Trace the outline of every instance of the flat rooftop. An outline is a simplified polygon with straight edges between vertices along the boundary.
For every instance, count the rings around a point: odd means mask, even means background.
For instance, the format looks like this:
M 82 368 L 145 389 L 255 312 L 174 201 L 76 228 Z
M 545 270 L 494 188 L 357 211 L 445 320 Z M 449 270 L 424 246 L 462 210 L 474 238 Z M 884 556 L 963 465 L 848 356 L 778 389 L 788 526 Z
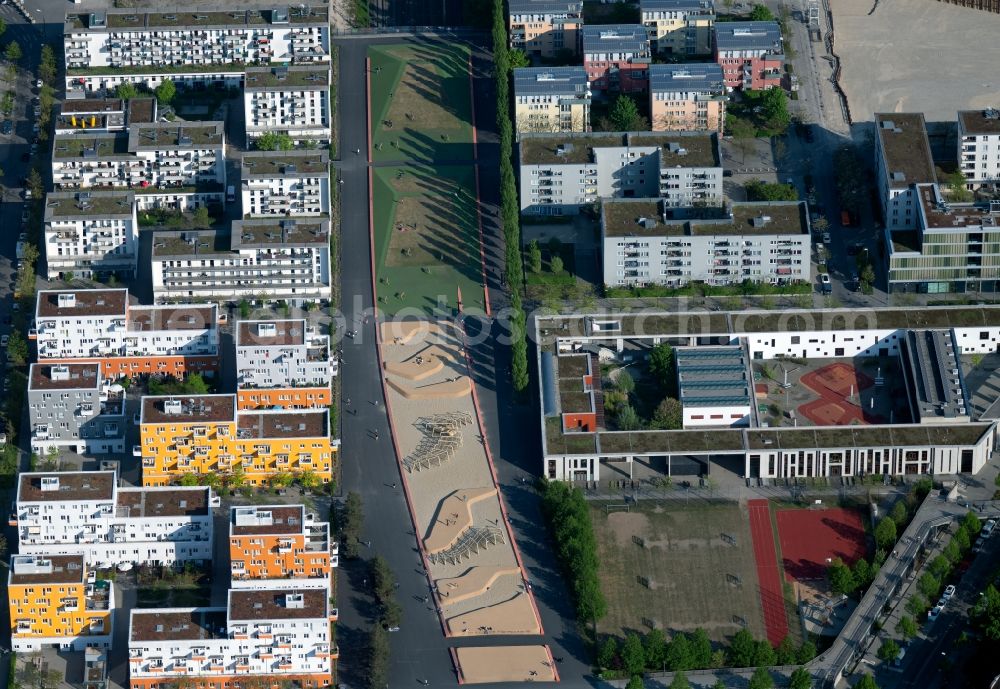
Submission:
M 268 248 L 278 246 L 295 246 L 328 245 L 330 240 L 330 221 L 313 218 L 304 219 L 279 219 L 263 218 L 238 220 L 233 222 L 230 243 L 230 249 L 237 250 L 244 248 Z
M 643 24 L 614 24 L 612 25 L 583 25 L 582 30 L 582 47 L 584 53 L 602 53 L 606 52 L 621 53 L 641 53 L 648 54 L 650 49 L 648 30 Z
M 45 199 L 45 221 L 100 217 L 131 218 L 134 204 L 134 192 L 121 190 L 123 191 L 61 192 L 49 192 Z
M 293 319 L 291 320 L 259 321 L 239 321 L 238 325 L 236 346 L 244 347 L 303 345 L 305 341 L 305 331 L 306 323 L 304 319 Z
M 528 13 L 539 14 L 581 14 L 583 9 L 583 4 L 582 0 L 509 0 L 508 5 L 510 14 L 524 14 Z
M 743 348 L 739 346 L 679 347 L 674 350 L 678 376 L 679 401 L 684 405 L 700 407 L 749 405 L 751 401 L 750 384 L 747 377 L 747 364 Z
M 594 411 L 595 400 L 592 392 L 585 390 L 584 378 L 589 372 L 589 354 L 567 354 L 557 358 L 559 404 L 561 413 L 589 413 Z
M 86 114 L 104 114 L 116 112 L 124 113 L 125 109 L 125 101 L 117 98 L 86 98 L 77 100 L 67 100 L 62 103 L 60 109 L 61 114 L 65 115 Z
M 77 472 L 23 473 L 18 477 L 18 502 L 106 501 L 110 502 L 114 497 L 116 481 L 114 471 L 81 471 Z
M 216 306 L 186 305 L 178 306 L 135 306 L 129 308 L 127 328 L 131 332 L 172 331 L 214 329 L 216 322 Z
M 284 619 L 315 619 L 328 617 L 328 590 L 324 589 L 278 590 L 257 590 L 229 589 L 229 621 L 254 621 Z
M 172 257 L 183 257 L 199 255 L 230 254 L 230 234 L 222 230 L 211 230 L 155 232 L 153 240 L 152 256 L 157 258 Z
M 783 54 L 781 30 L 777 21 L 746 21 L 744 22 L 715 22 L 715 41 L 719 51 L 736 50 L 743 50 L 766 51 L 772 54 Z
M 307 7 L 303 10 L 298 6 L 285 6 L 273 9 L 236 9 L 229 11 L 166 10 L 150 13 L 133 10 L 105 10 L 88 13 L 68 13 L 65 19 L 65 29 L 67 33 L 80 30 L 105 31 L 110 29 L 127 30 L 153 30 L 165 27 L 193 28 L 247 26 L 270 24 L 280 25 L 289 24 L 327 24 L 329 20 L 327 7 Z
M 953 419 L 970 416 L 970 406 L 966 397 L 965 386 L 958 356 L 959 350 L 953 338 L 951 329 L 928 329 L 924 330 L 909 330 L 906 334 L 903 361 L 911 383 L 909 387 L 913 394 L 916 405 L 915 413 L 922 423 L 935 419 Z
M 8 581 L 10 585 L 53 584 L 83 583 L 85 563 L 83 554 L 78 555 L 13 555 L 11 560 L 12 567 Z
M 47 290 L 40 291 L 37 296 L 36 317 L 41 318 L 111 316 L 125 317 L 128 300 L 128 290 L 123 288 L 119 289 L 66 290 L 51 291 Z M 60 299 L 60 295 L 67 295 L 65 299 Z M 73 295 L 71 300 L 68 295 Z
M 60 364 L 32 363 L 29 370 L 29 390 L 34 391 L 79 389 L 84 390 L 97 390 L 99 383 L 100 363 L 78 363 Z
M 607 237 L 631 236 L 644 237 L 679 236 L 701 236 L 808 235 L 808 226 L 805 205 L 801 202 L 764 202 L 731 204 L 732 218 L 683 220 L 663 220 L 661 200 L 639 200 L 616 199 L 605 201 L 602 205 L 602 226 Z
M 206 516 L 212 514 L 209 499 L 210 487 L 171 487 L 169 488 L 123 488 L 118 491 L 116 505 L 120 516 L 131 518 L 152 518 L 190 516 Z
M 242 154 L 242 176 L 244 180 L 250 177 L 279 177 L 328 174 L 329 158 L 326 152 L 313 150 L 298 152 L 255 152 Z
M 139 97 L 130 99 L 127 106 L 128 110 L 127 115 L 129 125 L 156 122 L 157 108 L 157 104 L 154 98 Z
M 194 125 L 188 123 L 180 124 L 172 122 L 164 123 L 130 124 L 128 138 L 128 146 L 130 151 L 153 149 L 170 149 L 174 148 L 191 149 L 222 147 L 224 141 L 224 122 L 211 122 Z
M 577 165 L 594 162 L 594 150 L 608 148 L 659 149 L 661 167 L 720 167 L 718 141 L 715 134 L 677 132 L 647 132 L 643 133 L 548 134 L 523 134 L 520 143 L 520 165 L 547 165 L 570 164 Z
M 725 94 L 724 78 L 721 66 L 716 63 L 686 63 L 684 64 L 654 64 L 650 66 L 649 74 L 650 80 L 650 89 L 654 92 L 667 93 L 684 92 L 694 92 L 699 93 L 708 92 Z
M 958 112 L 959 132 L 971 135 L 993 135 L 1000 134 L 1000 110 L 993 108 L 979 110 L 961 111 Z
M 246 70 L 245 85 L 246 90 L 266 89 L 273 90 L 283 90 L 292 89 L 301 90 L 324 89 L 329 87 L 330 75 L 330 66 L 275 66 L 273 67 L 250 67 Z
M 226 608 L 193 608 L 191 609 L 135 609 L 131 610 L 130 642 L 154 642 L 172 640 L 198 641 L 202 640 L 223 639 L 228 637 Z
M 129 152 L 129 144 L 128 135 L 124 133 L 100 132 L 85 134 L 78 132 L 69 133 L 56 135 L 53 146 L 53 157 L 58 160 L 87 159 L 105 159 L 118 158 L 123 159 L 132 158 Z
M 589 83 L 588 76 L 585 69 L 581 66 L 566 66 L 562 67 L 537 67 L 517 68 L 513 70 L 514 78 L 514 92 L 516 96 L 543 95 L 566 95 L 572 97 L 582 97 L 588 89 Z
M 327 410 L 321 410 L 288 412 L 284 411 L 241 411 L 238 416 L 237 434 L 239 439 L 296 438 L 327 438 L 329 433 Z
M 642 12 L 651 11 L 668 11 L 691 10 L 701 10 L 710 13 L 714 13 L 714 8 L 712 0 L 640 0 L 640 7 Z
M 231 507 L 230 523 L 230 536 L 275 535 L 292 535 L 304 533 L 305 509 L 303 505 L 276 505 L 274 506 L 237 506 Z
M 915 183 L 936 182 L 935 170 L 924 119 L 922 113 L 875 113 L 876 132 L 884 154 L 885 172 L 888 176 L 890 189 L 904 189 Z
M 234 422 L 236 418 L 236 404 L 235 395 L 227 394 L 215 394 L 217 395 L 178 396 L 143 396 L 141 402 L 141 424 L 199 423 L 217 423 Z
M 921 205 L 926 221 L 925 230 L 943 230 L 986 227 L 994 233 L 1000 225 L 1000 203 L 993 207 L 989 205 L 957 204 L 945 203 L 936 184 L 923 184 L 918 186 L 918 201 Z

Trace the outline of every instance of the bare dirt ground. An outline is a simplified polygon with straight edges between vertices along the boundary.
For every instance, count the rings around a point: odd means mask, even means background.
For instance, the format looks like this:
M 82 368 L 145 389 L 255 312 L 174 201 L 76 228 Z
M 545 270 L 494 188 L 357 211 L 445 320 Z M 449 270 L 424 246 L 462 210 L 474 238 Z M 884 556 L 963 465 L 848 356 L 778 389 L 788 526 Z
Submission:
M 601 562 L 602 587 L 607 598 L 609 614 L 599 623 L 599 632 L 621 636 L 629 630 L 647 631 L 652 624 L 673 631 L 691 631 L 702 626 L 713 640 L 721 641 L 739 630 L 744 622 L 754 636 L 763 637 L 764 629 L 752 545 L 745 507 L 731 504 L 669 509 L 653 504 L 634 506 L 630 512 L 616 511 L 606 514 L 604 503 L 591 506 Z M 650 580 L 648 588 L 639 578 Z
M 831 3 L 835 30 L 835 51 L 843 61 L 841 83 L 847 95 L 854 122 L 872 121 L 873 112 L 923 112 L 928 121 L 955 121 L 957 110 L 982 108 L 1000 103 L 1000 78 L 996 70 L 996 51 L 988 47 L 995 46 L 1000 26 L 1000 15 L 965 8 L 931 0 L 878 0 L 874 13 L 868 16 L 876 0 L 839 0 Z

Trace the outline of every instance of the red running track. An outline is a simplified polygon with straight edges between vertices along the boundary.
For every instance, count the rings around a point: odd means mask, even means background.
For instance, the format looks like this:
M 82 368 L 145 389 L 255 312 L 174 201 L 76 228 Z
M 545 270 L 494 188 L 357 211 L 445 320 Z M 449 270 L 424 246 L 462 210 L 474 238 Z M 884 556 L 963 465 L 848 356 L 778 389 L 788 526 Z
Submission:
M 767 638 L 773 646 L 777 646 L 788 634 L 787 619 L 780 575 L 769 508 L 767 499 L 749 500 L 748 506 L 751 534 L 759 584 L 759 590 Z

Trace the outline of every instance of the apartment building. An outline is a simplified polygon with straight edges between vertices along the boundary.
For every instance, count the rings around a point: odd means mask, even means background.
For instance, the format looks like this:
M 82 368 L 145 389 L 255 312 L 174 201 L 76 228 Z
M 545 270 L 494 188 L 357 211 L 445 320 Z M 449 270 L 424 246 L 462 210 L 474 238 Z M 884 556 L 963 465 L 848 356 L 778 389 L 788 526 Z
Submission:
M 285 133 L 294 139 L 305 139 L 324 142 L 330 142 L 331 127 L 330 67 L 326 65 L 304 65 L 296 66 L 247 67 L 243 93 L 246 130 L 249 138 L 254 139 L 267 132 Z
M 650 118 L 652 131 L 713 131 L 722 134 L 724 128 L 727 97 L 722 69 L 717 63 L 655 64 L 650 66 Z
M 243 298 L 270 300 L 289 300 L 296 304 L 331 299 L 330 236 L 330 219 L 308 217 L 292 219 L 274 217 L 233 221 L 231 232 L 213 230 L 174 232 L 157 232 L 153 242 L 151 265 L 153 294 L 157 303 L 201 299 L 238 301 Z
M 119 85 L 130 84 L 151 91 L 168 79 L 180 91 L 187 89 L 239 89 L 243 87 L 246 65 L 242 64 L 221 64 L 209 66 L 194 65 L 188 66 L 132 68 L 126 71 L 112 68 L 102 67 L 90 69 L 72 69 L 72 76 L 66 77 L 66 91 L 68 99 L 98 98 L 107 93 L 114 93 Z
M 980 110 L 958 112 L 958 158 L 961 171 L 973 188 L 986 184 L 996 185 L 1000 178 L 1000 109 L 987 108 Z
M 337 544 L 331 542 L 328 523 L 317 519 L 301 505 L 233 506 L 230 511 L 230 557 L 233 589 L 294 589 L 320 588 L 330 590 L 332 569 L 337 563 Z
M 166 684 L 180 681 L 194 689 L 225 689 L 229 687 L 278 687 L 292 683 L 304 689 L 319 689 L 332 684 L 332 659 L 337 656 L 331 637 L 331 622 L 335 617 L 329 603 L 329 592 L 323 589 L 283 590 L 230 589 L 226 608 L 196 608 L 137 609 L 132 611 L 129 635 L 129 681 L 132 689 L 160 689 Z
M 648 28 L 650 40 L 654 51 L 660 54 L 685 56 L 700 55 L 710 55 L 712 51 L 712 34 L 715 21 L 714 5 L 712 0 L 640 0 L 641 23 Z
M 884 222 L 887 231 L 917 229 L 919 220 L 919 201 L 916 185 L 936 182 L 935 170 L 923 114 L 917 113 L 876 113 L 874 117 L 876 126 L 875 171 Z
M 307 325 L 306 319 L 271 321 L 238 321 L 236 329 L 236 359 L 237 399 L 239 409 L 280 408 L 308 408 L 327 407 L 332 404 L 331 381 L 337 370 L 337 360 L 331 356 L 330 337 Z
M 254 152 L 242 154 L 242 207 L 245 218 L 265 216 L 322 216 L 330 213 L 329 188 L 329 160 L 326 152 L 311 150 L 297 151 Z
M 104 379 L 100 363 L 34 363 L 29 367 L 27 399 L 31 422 L 31 451 L 43 457 L 50 449 L 67 449 L 82 454 L 121 453 L 125 451 L 125 434 L 126 428 L 123 391 Z
M 183 304 L 167 306 L 142 306 L 129 304 L 128 289 L 43 290 L 38 292 L 35 313 L 35 329 L 28 336 L 37 340 L 38 364 L 101 363 L 103 379 L 110 381 L 122 376 L 133 377 L 138 375 L 181 376 L 192 371 L 213 375 L 219 359 L 218 306 Z
M 650 40 L 646 27 L 641 24 L 583 26 L 582 35 L 583 64 L 593 91 L 629 93 L 645 91 L 648 87 L 648 75 L 651 58 Z
M 53 192 L 46 195 L 44 213 L 44 246 L 48 279 L 64 278 L 69 273 L 82 278 L 102 277 L 120 273 L 127 276 L 135 276 L 138 251 L 138 229 L 134 192 L 123 191 Z
M 113 632 L 113 619 L 111 609 L 113 598 L 113 585 L 111 581 L 96 581 L 93 571 L 89 570 L 82 555 L 34 555 L 21 554 L 11 556 L 8 578 L 8 592 L 12 650 L 19 652 L 35 652 L 55 646 L 62 650 L 82 651 L 87 646 L 110 647 Z
M 64 26 L 64 50 L 68 80 L 89 70 L 130 71 L 143 67 L 156 67 L 162 72 L 184 65 L 204 67 L 252 64 L 329 62 L 329 9 L 324 6 L 286 6 L 269 9 L 238 9 L 217 11 L 166 9 L 155 12 L 145 12 L 134 9 L 99 10 L 67 14 Z
M 53 147 L 52 167 L 54 184 L 57 189 L 104 187 L 120 187 L 135 190 L 139 211 L 156 204 L 149 198 L 159 190 L 169 190 L 181 194 L 198 194 L 199 198 L 183 205 L 187 208 L 205 204 L 212 200 L 221 201 L 226 178 L 224 122 L 206 122 L 193 124 L 156 123 L 130 125 L 127 133 L 97 132 L 57 134 Z
M 885 234 L 890 292 L 948 293 L 997 292 L 1000 285 L 1000 202 L 968 203 L 950 203 L 945 201 L 938 184 L 917 184 L 911 189 L 916 201 L 917 227 L 913 230 L 886 230 Z
M 508 0 L 508 31 L 510 38 L 510 47 L 524 51 L 529 55 L 551 58 L 563 54 L 578 55 L 580 50 L 580 32 L 583 26 L 583 2 L 579 0 Z
M 584 132 L 590 130 L 590 114 L 591 94 L 587 73 L 582 66 L 567 67 L 519 68 L 514 69 L 515 128 L 518 134 L 530 132 Z
M 698 205 L 720 205 L 723 199 L 721 153 L 717 134 L 674 132 L 668 134 L 641 132 L 546 135 L 525 133 L 520 142 L 521 213 L 533 215 L 561 215 L 578 213 L 582 206 L 613 198 L 660 198 L 671 208 Z
M 53 472 L 19 474 L 14 516 L 18 533 L 18 551 L 23 554 L 42 555 L 83 555 L 88 567 L 107 569 L 122 563 L 169 565 L 179 562 L 199 562 L 213 559 L 213 533 L 212 507 L 221 504 L 209 487 L 132 488 L 118 486 L 116 471 Z
M 730 89 L 738 88 L 759 90 L 780 87 L 784 68 L 784 52 L 780 27 L 776 21 L 749 21 L 745 22 L 725 22 L 714 24 L 714 56 L 717 63 L 722 67 L 726 86 Z
M 155 98 L 134 98 L 127 101 L 116 98 L 86 98 L 82 99 L 67 99 L 60 104 L 60 113 L 55 119 L 55 134 L 109 132 L 124 132 L 130 124 L 152 123 L 158 121 L 157 102 Z
M 324 482 L 330 481 L 336 448 L 330 442 L 328 410 L 237 410 L 236 394 L 190 396 L 147 396 L 142 399 L 140 424 L 143 486 L 167 485 L 188 473 L 238 475 L 248 485 L 264 485 L 277 474 L 300 474 L 309 471 Z
M 807 208 L 804 202 L 752 202 L 731 204 L 727 209 L 693 209 L 674 213 L 660 201 L 623 199 L 604 202 L 601 207 L 601 222 L 604 284 L 615 287 L 656 284 L 677 288 L 696 280 L 711 285 L 731 285 L 747 281 L 780 284 L 810 280 L 810 232 Z

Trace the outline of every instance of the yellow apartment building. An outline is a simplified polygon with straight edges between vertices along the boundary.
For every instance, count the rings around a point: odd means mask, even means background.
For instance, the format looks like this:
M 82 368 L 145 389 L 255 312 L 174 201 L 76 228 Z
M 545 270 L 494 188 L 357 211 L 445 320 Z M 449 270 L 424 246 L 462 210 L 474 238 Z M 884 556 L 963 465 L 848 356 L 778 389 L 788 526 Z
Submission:
M 146 396 L 142 401 L 140 424 L 143 486 L 159 486 L 174 483 L 187 474 L 202 476 L 215 473 L 222 477 L 238 475 L 249 485 L 265 485 L 278 474 L 296 476 L 309 471 L 325 484 L 331 480 L 336 451 L 330 439 L 328 410 L 237 410 L 236 394 L 188 396 Z
M 113 598 L 112 583 L 108 581 L 98 581 L 87 571 L 84 555 L 12 555 L 8 583 L 9 610 L 13 651 L 31 652 L 55 645 L 62 649 L 83 650 L 87 645 L 110 646 L 112 631 L 111 602 Z
M 581 30 L 583 26 L 583 3 L 579 0 L 508 0 L 508 26 L 511 48 L 523 50 L 529 55 L 548 57 L 555 57 L 564 50 L 576 56 L 580 52 Z
M 650 66 L 650 118 L 652 131 L 706 131 L 722 133 L 724 128 L 727 97 L 722 67 L 716 63 L 656 64 Z
M 590 130 L 591 93 L 586 70 L 581 65 L 568 67 L 514 68 L 515 127 L 518 134 L 534 132 L 585 132 Z
M 235 506 L 231 508 L 230 531 L 230 557 L 233 588 L 243 588 L 264 585 L 293 588 L 330 587 L 333 562 L 331 556 L 337 547 L 330 540 L 328 523 L 315 520 L 303 505 L 272 505 L 268 506 Z
M 651 46 L 655 53 L 680 56 L 707 55 L 712 54 L 712 31 L 715 21 L 715 14 L 712 0 L 641 0 L 640 7 L 642 24 L 648 27 Z

